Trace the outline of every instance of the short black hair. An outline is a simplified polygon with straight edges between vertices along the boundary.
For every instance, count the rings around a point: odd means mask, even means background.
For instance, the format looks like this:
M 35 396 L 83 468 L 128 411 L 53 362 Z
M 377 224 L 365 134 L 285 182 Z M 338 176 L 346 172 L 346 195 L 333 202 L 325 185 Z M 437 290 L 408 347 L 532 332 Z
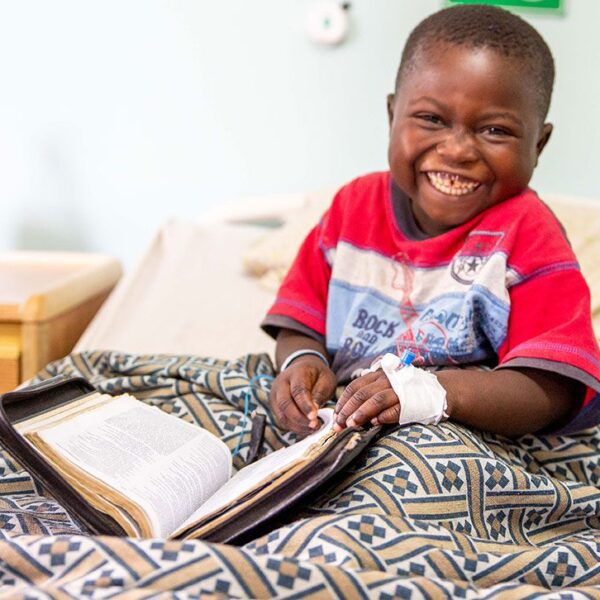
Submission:
M 519 61 L 532 77 L 532 84 L 538 96 L 538 105 L 542 120 L 546 117 L 550 105 L 555 75 L 554 61 L 550 49 L 540 34 L 525 20 L 503 9 L 491 6 L 472 4 L 465 4 L 442 9 L 423 20 L 410 34 L 404 48 L 396 79 L 396 91 L 404 74 L 414 68 L 418 60 L 420 52 L 427 51 L 440 42 L 476 48 L 488 49 Z

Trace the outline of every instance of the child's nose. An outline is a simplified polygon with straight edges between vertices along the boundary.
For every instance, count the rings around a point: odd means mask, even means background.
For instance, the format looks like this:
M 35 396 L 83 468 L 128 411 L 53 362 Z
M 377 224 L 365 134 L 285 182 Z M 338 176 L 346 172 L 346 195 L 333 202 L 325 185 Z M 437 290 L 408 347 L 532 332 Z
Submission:
M 443 140 L 439 142 L 436 148 L 438 154 L 450 164 L 462 164 L 476 161 L 478 157 L 477 151 L 473 137 L 470 132 L 460 129 L 448 131 Z

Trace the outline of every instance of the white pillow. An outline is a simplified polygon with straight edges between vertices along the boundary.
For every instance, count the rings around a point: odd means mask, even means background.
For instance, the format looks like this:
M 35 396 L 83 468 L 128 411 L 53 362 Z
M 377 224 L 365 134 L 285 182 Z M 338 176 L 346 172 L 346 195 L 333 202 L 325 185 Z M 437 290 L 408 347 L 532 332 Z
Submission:
M 282 226 L 270 231 L 263 236 L 246 251 L 243 257 L 243 263 L 246 273 L 260 279 L 261 285 L 271 290 L 277 290 L 294 259 L 300 246 L 310 231 L 318 222 L 331 203 L 336 190 L 326 190 L 307 194 L 304 206 L 289 211 Z

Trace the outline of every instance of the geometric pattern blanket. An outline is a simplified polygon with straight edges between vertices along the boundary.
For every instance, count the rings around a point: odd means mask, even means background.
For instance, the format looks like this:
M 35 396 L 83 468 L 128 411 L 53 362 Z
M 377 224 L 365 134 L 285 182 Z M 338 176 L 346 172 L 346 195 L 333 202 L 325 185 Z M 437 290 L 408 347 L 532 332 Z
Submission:
M 567 436 L 542 437 L 527 435 L 515 440 L 469 430 L 449 421 L 436 426 L 409 425 L 380 438 L 327 487 L 302 505 L 291 519 L 241 547 L 203 542 L 90 536 L 80 532 L 67 511 L 39 488 L 18 464 L 18 456 L 0 455 L 0 597 L 55 598 L 298 598 L 587 598 L 600 596 L 600 430 L 594 429 Z M 249 355 L 233 361 L 184 356 L 92 352 L 72 355 L 49 365 L 36 379 L 43 379 L 60 373 L 87 377 L 99 390 L 112 394 L 128 392 L 140 400 L 219 435 L 236 454 L 235 465 L 242 468 L 248 448 L 250 425 L 243 408 L 266 414 L 265 452 L 293 443 L 294 435 L 275 428 L 268 409 L 269 379 L 256 376 L 274 374 L 267 355 Z

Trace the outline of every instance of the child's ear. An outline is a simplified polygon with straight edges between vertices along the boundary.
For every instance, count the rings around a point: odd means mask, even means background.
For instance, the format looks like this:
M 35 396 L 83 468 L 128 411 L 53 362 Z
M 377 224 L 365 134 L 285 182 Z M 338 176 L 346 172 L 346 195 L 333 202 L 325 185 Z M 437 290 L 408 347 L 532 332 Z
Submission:
M 550 138 L 553 130 L 553 125 L 550 123 L 545 123 L 543 126 L 541 135 L 538 141 L 536 146 L 537 150 L 537 157 L 539 158 L 540 155 Z
M 390 127 L 393 119 L 393 107 L 395 99 L 395 95 L 393 94 L 388 94 L 387 99 L 387 104 L 388 122 Z

